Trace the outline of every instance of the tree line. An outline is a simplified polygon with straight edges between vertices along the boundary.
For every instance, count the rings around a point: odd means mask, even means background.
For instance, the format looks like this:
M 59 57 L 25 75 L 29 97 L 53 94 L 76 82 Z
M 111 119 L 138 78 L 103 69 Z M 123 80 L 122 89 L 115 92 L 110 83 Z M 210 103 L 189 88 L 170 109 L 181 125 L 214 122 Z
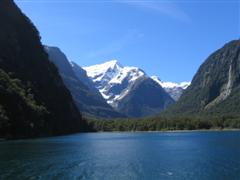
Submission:
M 202 130 L 207 129 L 205 130 L 212 129 L 240 129 L 240 115 L 215 115 L 203 116 L 197 115 L 199 116 L 165 117 L 152 117 L 141 119 L 125 119 L 103 120 L 88 120 L 88 127 L 95 131 L 156 131 L 177 130 Z

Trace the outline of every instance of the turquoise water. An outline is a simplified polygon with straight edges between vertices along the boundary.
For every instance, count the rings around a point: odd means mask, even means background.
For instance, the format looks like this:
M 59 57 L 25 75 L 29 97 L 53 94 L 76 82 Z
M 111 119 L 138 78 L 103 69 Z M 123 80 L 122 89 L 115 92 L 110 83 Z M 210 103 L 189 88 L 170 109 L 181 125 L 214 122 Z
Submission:
M 139 180 L 144 179 L 148 180 L 155 179 L 207 179 L 211 180 L 218 179 L 240 179 L 240 132 L 180 132 L 139 133 L 91 133 L 77 134 L 69 136 L 56 137 L 32 140 L 9 141 L 0 143 L 0 179 L 82 179 L 117 180 L 122 179 Z

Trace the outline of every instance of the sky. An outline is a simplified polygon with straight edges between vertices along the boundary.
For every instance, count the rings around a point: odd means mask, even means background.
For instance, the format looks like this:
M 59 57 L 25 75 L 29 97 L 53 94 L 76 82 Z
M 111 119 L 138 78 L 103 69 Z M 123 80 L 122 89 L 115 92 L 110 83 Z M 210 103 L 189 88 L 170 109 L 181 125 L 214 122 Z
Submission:
M 42 44 L 59 47 L 65 53 L 69 60 L 77 62 L 81 66 L 87 66 L 102 63 L 116 58 L 123 66 L 134 66 L 139 67 L 145 71 L 149 76 L 156 75 L 163 81 L 170 81 L 174 82 L 191 81 L 200 66 L 209 55 L 229 41 L 240 38 L 240 0 L 180 0 L 176 1 L 166 0 L 152 0 L 148 1 L 134 0 L 27 0 L 14 0 L 25 14 L 29 17 L 40 32 Z

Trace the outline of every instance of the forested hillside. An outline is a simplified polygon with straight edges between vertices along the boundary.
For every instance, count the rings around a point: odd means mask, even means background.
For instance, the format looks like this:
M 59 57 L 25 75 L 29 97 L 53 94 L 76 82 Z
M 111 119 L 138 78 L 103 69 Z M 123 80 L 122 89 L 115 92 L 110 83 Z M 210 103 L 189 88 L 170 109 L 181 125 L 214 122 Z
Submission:
M 64 85 L 55 66 L 49 61 L 47 56 L 41 43 L 39 34 L 37 30 L 31 22 L 19 9 L 12 0 L 0 0 L 0 20 L 1 24 L 0 33 L 0 137 L 15 138 L 34 137 L 50 135 L 57 135 L 81 131 L 85 128 L 85 123 L 82 119 L 80 114 L 73 101 L 71 95 Z

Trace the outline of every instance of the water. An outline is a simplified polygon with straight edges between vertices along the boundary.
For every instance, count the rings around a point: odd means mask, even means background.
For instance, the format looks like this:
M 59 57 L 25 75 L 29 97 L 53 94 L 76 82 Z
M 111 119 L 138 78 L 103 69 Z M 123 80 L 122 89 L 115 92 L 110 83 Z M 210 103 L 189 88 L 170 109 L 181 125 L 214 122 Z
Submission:
M 155 179 L 207 179 L 211 180 L 230 179 L 240 179 L 240 132 L 180 132 L 171 133 L 166 132 L 162 133 L 89 133 L 58 137 L 30 140 L 26 140 L 3 142 L 0 143 L 0 179 L 82 179 L 117 180 L 122 179 L 139 180 L 144 179 L 148 180 Z

